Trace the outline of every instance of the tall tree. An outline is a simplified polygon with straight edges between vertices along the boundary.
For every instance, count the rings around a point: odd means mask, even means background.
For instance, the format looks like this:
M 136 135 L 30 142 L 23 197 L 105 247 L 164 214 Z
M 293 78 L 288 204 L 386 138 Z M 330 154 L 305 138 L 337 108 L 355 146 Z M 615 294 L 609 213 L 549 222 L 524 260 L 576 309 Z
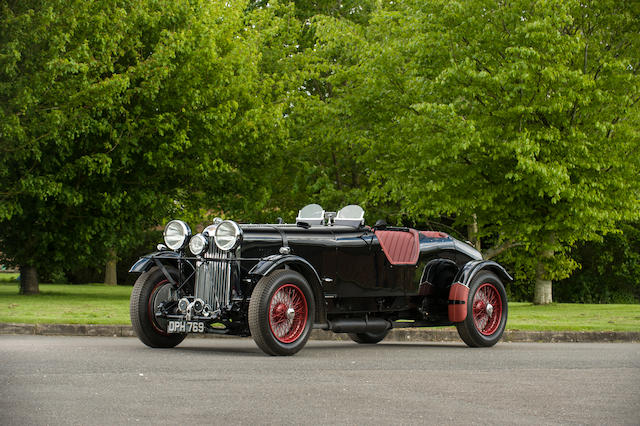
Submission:
M 275 214 L 291 220 L 302 205 L 315 201 L 332 210 L 353 202 L 361 202 L 367 184 L 365 176 L 357 163 L 360 152 L 357 146 L 341 128 L 333 127 L 328 123 L 335 123 L 333 115 L 340 113 L 327 107 L 329 103 L 334 101 L 331 84 L 325 78 L 330 75 L 331 68 L 325 57 L 316 50 L 317 23 L 329 17 L 365 25 L 378 0 L 341 0 L 329 1 L 283 0 L 279 2 L 256 0 L 249 3 L 253 11 L 263 11 L 268 8 L 277 9 L 278 25 L 270 25 L 271 31 L 263 32 L 270 40 L 262 54 L 276 60 L 265 63 L 264 70 L 274 76 L 286 88 L 285 119 L 289 133 L 287 143 L 278 151 L 280 163 L 272 169 L 277 170 L 277 175 L 264 190 L 270 194 L 264 199 L 263 214 L 252 208 L 252 216 L 272 221 Z
M 283 138 L 281 107 L 275 102 L 277 87 L 265 84 L 259 71 L 260 41 L 245 15 L 246 3 L 198 1 L 35 0 L 3 2 L 0 9 L 0 250 L 8 263 L 19 265 L 22 273 L 21 293 L 38 292 L 37 269 L 91 263 L 125 247 L 143 230 L 155 225 L 159 219 L 188 205 L 194 194 L 206 193 L 221 200 L 231 192 L 226 185 L 238 185 L 256 175 L 239 177 L 238 166 L 257 158 L 268 159 L 277 141 Z
M 640 103 L 640 5 L 627 1 L 533 1 L 499 1 L 460 2 L 436 1 L 399 2 L 374 13 L 366 25 L 325 18 L 318 26 L 319 48 L 332 67 L 326 81 L 332 86 L 334 98 L 325 108 L 340 111 L 328 127 L 337 127 L 367 151 L 359 160 L 375 188 L 369 194 L 373 203 L 394 202 L 412 217 L 434 214 L 456 215 L 461 223 L 472 223 L 477 217 L 478 235 L 496 240 L 495 253 L 518 244 L 537 265 L 536 303 L 551 303 L 551 280 L 565 276 L 576 265 L 567 255 L 567 249 L 578 240 L 600 238 L 600 233 L 612 230 L 620 220 L 637 217 L 640 210 Z

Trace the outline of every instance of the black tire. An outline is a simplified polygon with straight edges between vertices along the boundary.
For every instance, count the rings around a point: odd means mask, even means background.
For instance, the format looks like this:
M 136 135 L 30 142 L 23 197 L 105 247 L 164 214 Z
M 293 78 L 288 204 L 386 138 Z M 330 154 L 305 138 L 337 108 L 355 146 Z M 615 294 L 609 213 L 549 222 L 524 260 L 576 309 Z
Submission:
M 161 302 L 166 299 L 169 289 L 173 286 L 165 276 L 160 268 L 155 267 L 140 275 L 136 281 L 133 288 L 130 300 L 130 316 L 133 329 L 140 340 L 149 347 L 158 348 L 169 348 L 174 347 L 180 343 L 185 339 L 186 334 L 168 334 L 166 331 L 166 320 L 156 318 L 154 314 L 155 307 Z M 179 275 L 177 270 L 172 267 L 166 267 L 167 270 L 176 280 Z
M 465 321 L 455 324 L 461 338 L 469 347 L 489 347 L 495 345 L 501 338 L 506 326 L 508 310 L 506 291 L 500 279 L 493 273 L 489 271 L 482 271 L 472 280 L 466 305 L 467 309 L 467 315 Z
M 315 306 L 313 292 L 310 286 L 301 274 L 292 270 L 276 270 L 259 280 L 251 296 L 248 315 L 250 331 L 255 342 L 259 348 L 269 355 L 293 355 L 303 348 L 307 341 L 312 330 Z
M 389 329 L 381 332 L 375 333 L 371 332 L 357 333 L 348 333 L 348 336 L 355 342 L 359 344 L 374 344 L 378 343 L 384 339 L 388 333 Z

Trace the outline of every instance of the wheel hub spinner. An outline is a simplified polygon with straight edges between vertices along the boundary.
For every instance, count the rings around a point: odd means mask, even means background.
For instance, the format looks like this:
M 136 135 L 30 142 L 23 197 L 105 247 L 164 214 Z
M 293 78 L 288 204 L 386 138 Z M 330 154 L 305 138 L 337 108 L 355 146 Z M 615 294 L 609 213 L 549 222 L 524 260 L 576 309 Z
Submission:
M 290 308 L 287 309 L 286 315 L 289 320 L 293 320 L 295 317 L 295 309 L 294 309 L 290 307 Z
M 494 308 L 491 304 L 487 304 L 486 308 L 486 312 L 489 317 L 491 317 L 493 314 Z

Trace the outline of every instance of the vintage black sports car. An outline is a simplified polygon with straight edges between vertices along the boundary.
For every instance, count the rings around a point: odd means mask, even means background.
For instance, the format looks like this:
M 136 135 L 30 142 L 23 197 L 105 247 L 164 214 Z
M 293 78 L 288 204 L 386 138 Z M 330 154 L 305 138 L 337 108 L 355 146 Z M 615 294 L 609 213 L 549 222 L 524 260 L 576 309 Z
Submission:
M 483 259 L 481 254 L 471 246 L 444 233 L 389 226 L 381 222 L 372 227 L 365 226 L 363 209 L 352 204 L 336 212 L 325 212 L 319 205 L 313 204 L 300 210 L 295 224 L 239 224 L 230 220 L 216 220 L 201 233 L 193 235 L 185 221 L 171 220 L 164 229 L 164 244 L 158 244 L 158 251 L 143 257 L 131 267 L 131 272 L 140 273 L 132 292 L 130 308 L 132 325 L 140 340 L 150 347 L 175 347 L 190 333 L 214 333 L 244 336 L 251 335 L 262 350 L 271 355 L 292 355 L 305 345 L 313 328 L 348 334 L 357 343 L 373 344 L 383 340 L 391 328 L 455 325 L 463 341 L 471 347 L 485 347 L 495 345 L 502 336 L 507 318 L 507 299 L 503 283 L 513 280 L 501 265 Z

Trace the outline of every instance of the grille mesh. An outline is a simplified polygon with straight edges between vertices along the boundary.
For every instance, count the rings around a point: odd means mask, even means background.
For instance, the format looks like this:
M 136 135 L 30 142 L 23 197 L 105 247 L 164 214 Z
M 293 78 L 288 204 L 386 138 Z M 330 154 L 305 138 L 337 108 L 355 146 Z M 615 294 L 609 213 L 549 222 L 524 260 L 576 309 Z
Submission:
M 210 306 L 212 311 L 220 310 L 228 305 L 230 300 L 231 282 L 231 262 L 203 261 L 197 265 L 194 296 L 203 300 Z M 228 259 L 232 257 L 231 252 L 225 252 L 218 249 L 212 237 L 210 238 L 208 250 L 204 257 L 210 259 Z

